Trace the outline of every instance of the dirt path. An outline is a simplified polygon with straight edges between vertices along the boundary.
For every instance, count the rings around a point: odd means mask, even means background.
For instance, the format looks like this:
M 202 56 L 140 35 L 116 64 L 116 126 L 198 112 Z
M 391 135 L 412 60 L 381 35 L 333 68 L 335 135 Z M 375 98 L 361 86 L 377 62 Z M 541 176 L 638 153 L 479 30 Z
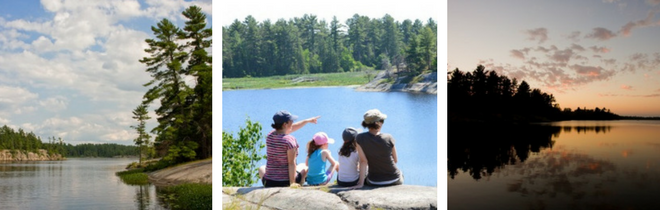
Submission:
M 153 184 L 159 186 L 164 186 L 175 185 L 183 183 L 199 183 L 212 184 L 212 159 L 206 159 L 185 164 L 149 173 L 149 181 Z

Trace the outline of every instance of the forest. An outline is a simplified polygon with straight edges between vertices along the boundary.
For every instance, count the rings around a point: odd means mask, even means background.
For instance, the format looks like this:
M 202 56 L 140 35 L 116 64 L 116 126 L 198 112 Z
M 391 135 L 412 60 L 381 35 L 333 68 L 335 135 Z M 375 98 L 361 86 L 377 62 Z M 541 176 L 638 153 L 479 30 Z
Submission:
M 516 78 L 511 79 L 504 75 L 500 75 L 495 71 L 487 71 L 483 65 L 478 65 L 474 71 L 465 73 L 456 68 L 448 73 L 448 113 L 450 122 L 503 122 L 520 123 L 565 120 L 605 120 L 620 119 L 620 116 L 610 112 L 606 107 L 590 109 L 584 107 L 573 110 L 569 108 L 562 109 L 552 94 L 548 94 L 537 88 L 531 88 L 527 82 L 523 80 L 519 84 Z
M 106 157 L 129 156 L 138 156 L 138 151 L 136 146 L 132 146 L 113 144 L 85 144 L 73 145 L 65 143 L 62 138 L 50 137 L 48 138 L 48 142 L 42 142 L 41 138 L 32 132 L 27 132 L 20 128 L 16 131 L 6 125 L 0 128 L 0 150 L 16 150 L 32 152 L 36 152 L 40 149 L 46 150 L 50 154 L 60 154 L 64 157 Z
M 408 19 L 400 22 L 388 14 L 380 18 L 372 18 L 356 14 L 344 22 L 340 22 L 335 16 L 329 23 L 324 20 L 319 20 L 316 15 L 306 14 L 302 17 L 296 17 L 290 20 L 280 19 L 274 22 L 268 20 L 259 23 L 253 16 L 247 16 L 243 21 L 235 20 L 231 25 L 222 27 L 223 50 L 222 61 L 223 77 L 233 78 L 244 77 L 261 77 L 277 75 L 358 71 L 366 69 L 386 69 L 395 68 L 399 71 L 405 71 L 415 75 L 425 70 L 437 71 L 436 38 L 438 24 L 430 17 L 425 23 L 418 19 L 413 21 Z

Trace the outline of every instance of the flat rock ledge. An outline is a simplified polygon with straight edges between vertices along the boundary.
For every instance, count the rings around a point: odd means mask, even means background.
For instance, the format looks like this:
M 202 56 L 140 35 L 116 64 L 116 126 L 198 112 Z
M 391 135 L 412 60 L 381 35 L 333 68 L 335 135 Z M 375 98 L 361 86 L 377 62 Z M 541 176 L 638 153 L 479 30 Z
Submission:
M 197 161 L 170 168 L 162 169 L 148 174 L 149 180 L 152 184 L 159 186 L 167 186 L 176 185 L 184 183 L 197 183 L 212 184 L 212 159 L 207 159 L 205 160 Z
M 401 77 L 391 84 L 385 81 L 391 76 L 384 71 L 379 72 L 372 81 L 364 85 L 358 87 L 354 90 L 360 91 L 375 92 L 407 92 L 418 93 L 437 94 L 437 72 L 429 73 L 422 75 L 425 78 L 421 81 L 413 84 L 406 84 L 401 81 L 406 77 Z
M 343 209 L 347 210 L 358 209 L 437 209 L 437 187 L 420 186 L 412 185 L 402 185 L 383 187 L 374 187 L 366 186 L 362 189 L 352 190 L 334 185 L 325 187 L 315 187 L 307 186 L 299 188 L 291 188 L 287 187 L 277 188 L 249 187 L 242 188 L 236 187 L 223 187 L 223 209 L 274 209 L 278 210 L 299 209 Z

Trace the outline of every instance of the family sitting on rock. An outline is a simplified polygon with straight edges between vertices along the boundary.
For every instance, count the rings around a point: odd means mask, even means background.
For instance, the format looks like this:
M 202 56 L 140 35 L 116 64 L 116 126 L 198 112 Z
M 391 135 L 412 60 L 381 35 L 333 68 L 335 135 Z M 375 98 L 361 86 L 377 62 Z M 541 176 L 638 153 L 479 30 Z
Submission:
M 327 144 L 333 144 L 335 139 L 329 138 L 325 132 L 317 132 L 307 144 L 308 153 L 305 163 L 297 164 L 296 160 L 299 146 L 297 140 L 291 134 L 311 122 L 316 124 L 320 116 L 310 118 L 293 123 L 298 117 L 286 111 L 279 111 L 273 117 L 273 130 L 266 136 L 267 158 L 267 165 L 259 167 L 259 175 L 265 187 L 274 187 L 299 186 L 305 183 L 312 186 L 329 184 L 335 171 L 338 172 L 336 185 L 354 188 L 361 188 L 365 185 L 378 186 L 399 185 L 403 184 L 403 173 L 396 167 L 397 157 L 394 138 L 389 134 L 379 132 L 387 116 L 376 109 L 366 111 L 362 125 L 369 130 L 360 134 L 355 128 L 349 127 L 343 131 L 342 136 L 344 142 L 339 152 L 338 162 L 333 158 Z M 327 167 L 329 161 L 331 167 Z

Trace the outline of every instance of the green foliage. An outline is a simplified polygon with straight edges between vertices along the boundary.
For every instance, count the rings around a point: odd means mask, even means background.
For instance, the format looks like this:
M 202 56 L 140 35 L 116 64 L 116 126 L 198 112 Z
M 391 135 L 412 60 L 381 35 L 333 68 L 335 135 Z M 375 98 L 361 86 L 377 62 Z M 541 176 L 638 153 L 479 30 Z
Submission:
M 206 28 L 206 15 L 202 12 L 200 7 L 192 6 L 181 13 L 187 19 L 183 30 L 167 19 L 163 19 L 152 28 L 155 38 L 145 40 L 149 46 L 145 51 L 150 55 L 139 60 L 147 66 L 146 71 L 151 74 L 152 80 L 143 85 L 151 88 L 144 95 L 143 107 L 159 99 L 160 107 L 155 108 L 158 124 L 151 132 L 156 134 L 154 146 L 161 152 L 166 153 L 164 159 L 169 165 L 191 160 L 209 158 L 212 152 L 212 57 L 207 52 L 212 46 L 212 28 Z M 143 119 L 137 116 L 147 116 L 146 111 L 139 108 L 134 111 L 135 119 L 140 120 L 140 125 L 134 127 L 138 132 L 139 136 L 135 143 L 139 145 L 144 142 L 148 142 L 148 136 L 144 135 L 143 128 Z M 197 78 L 194 88 L 189 86 L 183 81 L 185 77 Z M 251 49 L 254 45 L 248 42 L 242 43 L 238 42 L 243 47 Z M 251 32 L 250 40 L 256 40 L 257 35 Z M 248 21 L 248 25 L 252 28 L 254 20 Z M 149 152 L 149 146 L 144 152 Z
M 190 183 L 167 187 L 160 189 L 161 198 L 166 202 L 171 209 L 178 210 L 185 210 L 212 209 L 212 184 L 204 184 Z
M 155 163 L 150 164 L 145 167 L 144 170 L 146 172 L 151 172 L 166 168 L 171 165 L 170 164 L 169 161 L 166 161 L 162 159 L 161 160 Z
M 167 155 L 162 160 L 169 162 L 169 165 L 173 165 L 179 163 L 195 160 L 196 154 L 195 149 L 197 149 L 198 145 L 196 142 L 190 141 L 186 141 L 182 142 L 179 142 L 175 145 L 170 145 Z
M 139 150 L 139 160 L 141 164 L 142 158 L 142 154 L 147 152 L 150 145 L 150 140 L 151 136 L 146 132 L 145 128 L 147 119 L 148 120 L 152 118 L 148 116 L 148 110 L 147 112 L 148 105 L 144 104 L 140 104 L 133 112 L 133 119 L 135 119 L 139 122 L 137 126 L 130 126 L 138 132 L 138 137 L 134 141 L 137 146 L 138 146 Z
M 6 149 L 15 152 L 14 150 L 32 152 L 36 153 L 41 149 L 46 150 L 50 155 L 57 154 L 66 155 L 63 142 L 61 138 L 59 142 L 55 142 L 55 137 L 49 138 L 49 143 L 43 143 L 40 137 L 36 136 L 33 132 L 27 132 L 19 128 L 17 131 L 5 125 L 0 128 L 0 150 Z
M 84 144 L 73 145 L 69 144 L 64 144 L 61 146 L 67 157 L 115 157 L 138 156 L 138 147 L 130 145 L 108 144 L 94 144 L 86 143 Z M 52 147 L 56 147 L 60 144 L 53 144 Z
M 257 181 L 258 174 L 256 165 L 258 161 L 267 157 L 264 155 L 259 155 L 259 151 L 263 149 L 266 145 L 261 140 L 262 136 L 261 132 L 262 128 L 259 122 L 252 122 L 248 117 L 245 128 L 241 127 L 236 139 L 231 133 L 223 132 L 223 136 L 222 143 L 223 147 L 222 164 L 222 168 L 223 186 L 249 186 Z
M 371 18 L 357 14 L 346 20 L 344 25 L 335 17 L 329 24 L 322 20 L 318 20 L 315 15 L 304 14 L 302 18 L 296 17 L 289 20 L 279 19 L 274 24 L 269 20 L 259 23 L 251 16 L 247 16 L 244 21 L 235 20 L 231 25 L 222 28 L 223 32 L 222 60 L 223 64 L 223 76 L 228 78 L 257 77 L 292 74 L 345 72 L 368 67 L 382 69 L 387 67 L 386 63 L 407 64 L 409 60 L 414 61 L 412 70 L 419 72 L 429 69 L 437 71 L 437 58 L 435 54 L 437 46 L 435 36 L 438 28 L 433 19 L 429 19 L 426 25 L 419 20 L 406 20 L 401 23 L 388 14 L 380 18 Z M 413 43 L 414 54 L 407 53 Z
M 116 175 L 119 176 L 122 181 L 123 182 L 129 185 L 145 185 L 149 183 L 148 180 L 148 175 L 144 173 L 144 169 L 134 169 L 132 170 L 117 172 Z

